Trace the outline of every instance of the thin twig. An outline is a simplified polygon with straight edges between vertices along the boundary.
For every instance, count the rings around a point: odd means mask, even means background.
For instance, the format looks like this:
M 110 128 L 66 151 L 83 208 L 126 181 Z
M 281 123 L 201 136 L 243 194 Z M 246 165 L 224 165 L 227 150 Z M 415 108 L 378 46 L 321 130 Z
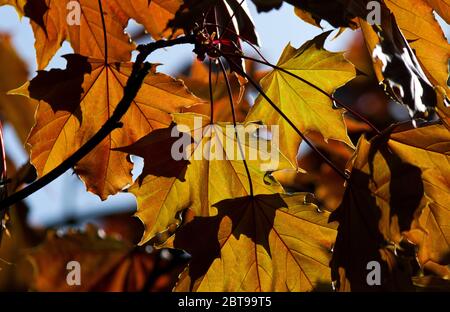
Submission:
M 309 141 L 309 140 L 295 125 L 284 113 L 265 93 L 259 85 L 259 84 L 254 81 L 252 77 L 251 77 L 243 71 L 239 69 L 240 73 L 239 74 L 243 75 L 267 101 L 280 115 L 292 128 L 306 143 L 309 147 L 313 150 L 334 170 L 344 179 L 347 180 L 350 178 L 342 171 L 329 159 Z M 235 62 L 224 54 L 223 55 L 226 60 L 236 66 Z
M 224 56 L 237 56 L 241 58 L 253 61 L 273 68 L 281 71 L 301 81 L 315 89 L 323 94 L 329 98 L 337 104 L 337 105 L 342 107 L 348 111 L 356 117 L 368 125 L 374 131 L 378 134 L 381 134 L 381 131 L 375 126 L 366 118 L 349 106 L 343 103 L 319 87 L 303 78 L 283 68 L 265 61 L 260 60 L 255 58 L 243 55 L 226 53 L 223 53 Z
M 254 44 L 249 40 L 233 31 L 229 29 L 226 30 L 234 34 L 241 40 L 242 40 L 248 44 L 262 59 L 268 63 L 269 63 L 268 61 Z M 215 26 L 219 28 L 223 28 L 224 27 L 217 24 L 211 23 L 206 23 L 206 25 L 208 25 Z M 241 49 L 240 51 L 242 51 Z M 232 53 L 231 55 L 233 55 Z
M 209 87 L 210 105 L 210 123 L 213 124 L 214 122 L 214 101 L 212 83 L 212 62 L 210 58 L 209 63 Z
M 226 82 L 227 90 L 229 98 L 231 111 L 232 114 L 233 124 L 235 130 L 235 134 L 238 146 L 243 162 L 246 172 L 248 180 L 250 192 L 250 196 L 253 197 L 253 186 L 251 177 L 245 157 L 244 151 L 242 150 L 242 146 L 240 140 L 237 129 L 237 125 L 233 98 L 230 83 L 227 75 L 226 70 L 221 59 L 220 58 L 218 59 L 220 66 L 223 75 Z

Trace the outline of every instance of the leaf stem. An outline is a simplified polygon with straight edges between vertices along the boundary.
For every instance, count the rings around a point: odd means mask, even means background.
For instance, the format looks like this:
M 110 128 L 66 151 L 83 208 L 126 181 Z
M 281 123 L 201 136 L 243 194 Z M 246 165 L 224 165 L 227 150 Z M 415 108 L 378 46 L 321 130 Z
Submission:
M 254 81 L 252 77 L 251 77 L 242 70 L 239 69 L 240 73 L 239 74 L 243 75 L 267 101 L 271 105 L 273 109 L 277 111 L 280 115 L 292 128 L 306 143 L 309 147 L 313 150 L 334 170 L 346 181 L 350 178 L 341 170 L 329 159 L 316 147 L 312 144 L 309 140 L 294 124 L 284 113 L 265 93 L 259 85 L 259 84 Z M 226 60 L 236 66 L 235 62 L 224 54 L 223 55 Z
M 254 44 L 249 40 L 244 37 L 243 37 L 230 29 L 227 29 L 227 31 L 232 33 L 236 35 L 240 40 L 242 40 L 248 44 L 262 59 L 268 63 L 269 63 L 268 61 Z M 220 28 L 224 28 L 224 27 L 217 24 L 211 23 L 206 23 L 206 25 L 216 26 L 216 27 Z M 230 54 L 233 55 L 235 54 Z
M 104 43 L 104 58 L 105 66 L 109 65 L 108 64 L 108 48 L 107 35 L 106 26 L 103 9 L 102 4 L 102 0 L 98 0 L 99 7 L 101 18 L 103 31 Z
M 212 83 L 212 61 L 210 58 L 209 63 L 209 87 L 210 105 L 210 123 L 213 124 L 214 122 L 214 101 Z
M 253 197 L 253 186 L 251 177 L 249 169 L 246 161 L 244 151 L 243 153 L 242 147 L 238 133 L 237 126 L 233 97 L 231 88 L 224 64 L 220 58 L 218 58 L 221 70 L 225 80 L 228 94 L 232 116 L 234 129 L 235 129 L 235 134 L 238 146 L 243 162 L 246 172 L 248 180 L 250 192 L 250 196 Z

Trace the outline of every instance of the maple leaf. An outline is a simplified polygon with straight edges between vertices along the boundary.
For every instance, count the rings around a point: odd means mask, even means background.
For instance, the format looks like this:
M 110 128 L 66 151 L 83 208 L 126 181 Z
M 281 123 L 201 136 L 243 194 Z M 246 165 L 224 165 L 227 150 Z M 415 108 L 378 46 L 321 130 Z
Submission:
M 209 209 L 212 204 L 225 199 L 243 196 L 250 194 L 250 187 L 244 164 L 241 157 L 232 124 L 226 123 L 210 124 L 209 117 L 188 113 L 182 114 L 173 114 L 175 123 L 180 126 L 174 126 L 170 129 L 156 131 L 140 140 L 133 145 L 118 150 L 144 158 L 144 168 L 141 175 L 129 190 L 136 196 L 138 206 L 136 215 L 140 218 L 145 226 L 145 232 L 140 244 L 147 242 L 157 234 L 166 230 L 170 225 L 178 222 L 178 214 L 188 208 L 197 216 L 208 216 L 215 213 Z M 261 126 L 254 123 L 248 123 L 241 126 L 240 136 L 247 136 L 249 140 L 240 139 L 242 145 L 252 181 L 254 194 L 268 194 L 282 191 L 280 184 L 268 180 L 264 173 L 281 168 L 290 167 L 289 161 L 273 146 L 267 146 L 265 152 L 261 147 L 266 141 L 253 137 Z M 185 146 L 184 157 L 177 161 L 172 154 L 174 147 L 179 148 L 178 137 L 172 135 L 174 129 L 189 136 L 193 140 L 189 146 Z M 182 129 L 188 126 L 189 132 Z M 271 145 L 270 141 L 266 143 Z
M 44 69 L 66 39 L 70 42 L 75 53 L 94 58 L 102 59 L 105 55 L 105 49 L 103 39 L 103 31 L 98 0 L 80 0 L 76 2 L 80 7 L 69 5 L 70 0 L 53 0 L 13 1 L 0 1 L 0 5 L 7 4 L 14 5 L 21 14 L 30 18 L 33 31 L 36 39 L 35 46 L 37 58 L 38 68 Z M 123 31 L 131 18 L 142 24 L 155 40 L 170 34 L 164 31 L 168 21 L 172 18 L 181 4 L 181 0 L 130 0 L 126 1 L 112 0 L 103 0 L 103 10 L 107 33 L 107 41 L 110 48 L 108 52 L 108 62 L 119 61 L 130 61 L 131 53 L 135 46 L 131 42 L 129 36 Z M 79 14 L 79 25 L 78 20 L 77 14 Z
M 301 9 L 297 7 L 294 8 L 294 13 L 301 19 L 306 22 L 314 26 L 321 28 L 320 24 L 320 20 L 316 20 L 311 13 Z
M 450 1 L 448 0 L 426 0 L 431 7 L 448 23 L 450 23 Z
M 415 52 L 423 67 L 429 77 L 435 85 L 446 87 L 446 91 L 449 96 L 450 94 L 447 84 L 448 76 L 448 60 L 450 56 L 450 46 L 447 41 L 440 26 L 433 15 L 433 7 L 428 4 L 436 4 L 436 1 L 420 0 L 415 0 L 413 5 L 408 0 L 386 0 L 385 4 L 394 14 L 399 27 Z
M 104 60 L 88 58 L 75 54 L 64 56 L 68 63 L 66 70 L 54 69 L 47 71 L 40 71 L 35 78 L 12 93 L 25 95 L 40 101 L 36 117 L 36 123 L 27 142 L 31 145 L 31 161 L 41 177 L 52 170 L 73 153 L 96 133 L 109 118 L 122 97 L 124 88 L 132 69 L 132 63 L 111 63 L 105 64 Z M 183 107 L 194 105 L 201 101 L 186 89 L 183 83 L 168 76 L 157 72 L 155 64 L 129 109 L 122 119 L 123 127 L 114 131 L 88 155 L 75 166 L 75 170 L 85 182 L 88 189 L 104 199 L 111 194 L 115 194 L 125 186 L 131 184 L 131 163 L 125 154 L 110 149 L 131 144 L 155 129 L 166 127 L 172 122 L 169 113 L 177 112 Z
M 71 13 L 77 14 L 80 13 L 80 25 L 68 21 L 69 16 L 68 5 L 68 1 L 37 0 L 39 1 L 26 1 L 21 9 L 26 16 L 30 18 L 33 31 L 36 39 L 35 45 L 38 67 L 38 69 L 44 69 L 66 39 L 70 41 L 75 53 L 95 58 L 102 59 L 105 55 L 105 45 L 103 41 L 103 29 L 101 23 L 101 16 L 98 1 L 92 0 L 82 0 L 77 2 L 81 7 L 80 12 L 75 11 Z M 131 52 L 134 47 L 129 41 L 128 37 L 123 31 L 126 25 L 124 21 L 120 21 L 114 17 L 109 6 L 105 4 L 104 9 L 104 14 L 107 33 L 107 40 L 110 46 L 115 48 L 108 50 L 108 62 L 113 61 L 129 61 L 131 58 Z M 109 0 L 108 4 L 112 2 Z
M 435 1 L 418 0 L 414 1 L 414 6 L 411 6 L 410 1 L 400 0 L 385 0 L 385 6 L 395 15 L 395 21 L 390 22 L 390 17 L 386 16 L 384 4 L 383 8 L 382 24 L 384 28 L 382 37 L 387 37 L 387 44 L 397 47 L 396 52 L 400 58 L 397 63 L 397 68 L 389 75 L 382 72 L 382 61 L 377 60 L 374 65 L 375 72 L 379 81 L 383 82 L 384 78 L 392 79 L 397 83 L 404 80 L 412 74 L 416 76 L 412 79 L 420 82 L 420 86 L 414 86 L 418 91 L 411 90 L 412 86 L 402 84 L 403 92 L 406 96 L 400 96 L 406 98 L 410 93 L 415 92 L 423 97 L 422 104 L 428 107 L 433 107 L 437 105 L 437 112 L 448 126 L 450 115 L 449 100 L 444 98 L 450 95 L 447 83 L 448 77 L 448 60 L 450 56 L 450 46 L 445 38 L 442 30 L 433 14 L 433 6 L 437 5 Z M 360 20 L 361 28 L 370 54 L 380 44 L 380 40 L 375 31 L 366 23 Z M 398 64 L 403 64 L 411 67 L 412 63 L 406 63 L 406 59 L 411 59 L 415 66 L 400 73 Z M 401 31 L 400 35 L 395 34 L 397 25 Z M 410 100 L 405 104 L 411 107 L 414 103 Z M 404 36 L 407 42 L 403 43 L 399 36 Z M 397 58 L 390 54 L 388 58 Z M 436 102 L 436 97 L 435 92 L 439 94 Z M 414 110 L 420 109 L 417 104 Z M 419 93 L 420 89 L 423 89 L 423 94 Z M 416 55 L 419 63 L 415 60 Z M 399 97 L 394 94 L 394 98 Z M 405 49 L 410 51 L 408 54 Z
M 173 37 L 182 33 L 178 32 L 173 33 L 167 26 L 168 22 L 172 19 L 182 4 L 183 0 L 131 0 L 126 1 L 120 0 L 115 0 L 110 4 L 108 3 L 115 16 L 127 23 L 131 19 L 133 19 L 144 26 L 146 31 L 156 40 L 164 38 Z
M 13 126 L 21 141 L 25 143 L 29 132 L 34 124 L 34 114 L 36 103 L 20 96 L 8 95 L 7 92 L 12 89 L 18 87 L 27 81 L 28 71 L 24 62 L 17 54 L 11 44 L 10 38 L 8 35 L 0 33 L 0 112 L 2 119 L 9 123 Z
M 325 140 L 332 139 L 344 142 L 353 147 L 346 130 L 346 126 L 343 119 L 343 109 L 334 109 L 331 99 L 311 86 L 288 74 L 279 70 L 275 69 L 261 80 L 261 86 L 268 97 L 277 105 L 299 130 L 306 134 L 311 131 L 315 131 L 321 134 Z M 327 51 L 322 47 L 329 32 L 322 34 L 307 42 L 297 50 L 288 44 L 283 52 L 277 65 L 285 70 L 306 80 L 329 94 L 333 93 L 336 89 L 355 77 L 355 70 L 352 64 L 345 60 L 342 54 Z M 269 125 L 279 125 L 282 136 L 280 140 L 280 148 L 292 163 L 296 165 L 297 152 L 302 140 L 280 114 L 270 107 L 268 103 L 260 94 L 246 119 L 247 121 L 260 120 Z
M 218 215 L 211 217 L 196 217 L 190 222 L 182 226 L 166 245 L 185 250 L 193 257 L 187 269 L 182 275 L 174 291 L 308 291 L 316 289 L 331 289 L 330 270 L 328 265 L 336 232 L 333 226 L 327 223 L 328 212 L 320 212 L 315 204 L 311 203 L 311 194 L 303 193 L 295 193 L 290 195 L 279 194 L 248 196 L 225 200 L 214 204 L 218 211 Z
M 329 219 L 339 221 L 338 234 L 334 251 L 332 265 L 333 274 L 340 290 L 392 290 L 411 289 L 412 285 L 411 277 L 417 274 L 417 260 L 420 268 L 442 278 L 448 278 L 448 260 L 450 231 L 448 203 L 450 202 L 450 169 L 448 165 L 450 158 L 450 134 L 444 126 L 436 124 L 418 128 L 393 126 L 392 133 L 375 137 L 369 141 L 361 137 L 354 159 L 348 164 L 352 171 L 342 203 Z M 380 261 L 382 275 L 381 286 L 368 286 L 366 279 L 367 271 L 366 267 L 369 261 Z
M 96 228 L 90 225 L 84 233 L 70 232 L 59 238 L 55 233 L 50 232 L 44 242 L 27 252 L 27 257 L 33 266 L 34 274 L 33 279 L 30 284 L 31 288 L 36 291 L 110 291 L 114 292 L 127 291 L 162 290 L 158 287 L 163 286 L 165 277 L 161 276 L 164 280 L 160 280 L 155 272 L 162 269 L 161 265 L 158 261 L 159 253 L 147 253 L 144 248 L 137 248 L 127 241 L 118 239 L 110 236 L 100 237 Z M 69 285 L 65 277 L 69 271 L 67 265 L 76 260 L 80 265 L 80 285 Z M 153 285 L 148 283 L 150 278 L 155 278 Z M 50 260 L 53 265 L 48 265 Z

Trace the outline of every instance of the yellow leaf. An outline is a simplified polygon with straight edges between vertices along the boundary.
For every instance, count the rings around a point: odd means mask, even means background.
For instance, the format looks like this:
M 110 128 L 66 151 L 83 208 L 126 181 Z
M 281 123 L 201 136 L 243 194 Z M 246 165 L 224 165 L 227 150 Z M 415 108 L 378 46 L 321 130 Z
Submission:
M 331 290 L 329 261 L 336 231 L 333 226 L 327 223 L 329 213 L 319 211 L 316 205 L 310 202 L 311 194 L 295 193 L 291 195 L 275 194 L 236 198 L 219 202 L 214 205 L 219 211 L 215 217 L 198 217 L 182 227 L 169 244 L 176 248 L 184 249 L 193 257 L 187 269 L 181 276 L 176 291 L 291 291 Z
M 299 130 L 305 134 L 311 131 L 315 131 L 321 134 L 325 140 L 332 139 L 341 141 L 353 146 L 348 136 L 343 118 L 343 109 L 333 109 L 331 99 L 307 84 L 279 70 L 273 70 L 261 80 L 261 86 L 268 97 L 280 108 Z M 330 52 L 324 49 L 323 45 L 328 33 L 324 33 L 296 49 L 289 45 L 285 49 L 277 65 L 282 68 L 306 80 L 320 88 L 329 94 L 333 93 L 336 89 L 355 77 L 355 70 L 352 64 L 345 60 L 342 54 Z M 246 121 L 260 120 L 269 125 L 278 125 L 282 134 L 280 141 L 281 150 L 293 164 L 296 164 L 297 154 L 301 139 L 291 127 L 270 105 L 260 94 L 248 115 Z
M 31 129 L 34 123 L 34 114 L 36 103 L 26 98 L 14 95 L 8 95 L 7 92 L 12 89 L 18 87 L 27 81 L 28 71 L 26 65 L 19 57 L 11 44 L 9 36 L 0 34 L 0 112 L 2 119 L 9 123 L 13 126 L 21 141 L 24 144 Z
M 197 216 L 208 216 L 216 212 L 210 210 L 210 205 L 225 199 L 249 195 L 250 191 L 246 172 L 235 137 L 233 125 L 229 123 L 210 124 L 209 117 L 188 113 L 183 114 L 174 114 L 174 120 L 178 126 L 157 131 L 143 138 L 133 145 L 119 150 L 135 155 L 143 157 L 145 165 L 141 175 L 129 190 L 136 196 L 138 208 L 137 215 L 145 226 L 145 232 L 140 244 L 147 242 L 157 234 L 163 232 L 172 224 L 177 223 L 179 213 L 189 208 Z M 239 132 L 242 136 L 246 135 L 249 140 L 240 139 L 252 180 L 254 194 L 269 194 L 283 190 L 277 183 L 270 183 L 264 173 L 281 168 L 290 167 L 289 161 L 268 141 L 252 139 L 254 135 L 261 126 L 252 122 L 238 125 L 244 128 Z M 175 160 L 172 152 L 178 138 L 171 135 L 175 128 L 182 133 L 182 126 L 190 129 L 186 134 L 195 141 L 185 148 L 185 159 Z M 268 146 L 264 149 L 255 145 L 267 142 Z

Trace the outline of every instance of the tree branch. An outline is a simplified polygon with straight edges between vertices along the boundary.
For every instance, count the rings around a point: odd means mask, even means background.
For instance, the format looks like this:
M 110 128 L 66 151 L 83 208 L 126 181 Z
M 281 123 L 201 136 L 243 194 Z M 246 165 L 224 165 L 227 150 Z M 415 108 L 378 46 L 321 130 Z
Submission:
M 121 100 L 110 117 L 95 135 L 90 139 L 73 154 L 50 172 L 28 186 L 6 198 L 0 202 L 0 211 L 6 210 L 11 205 L 24 199 L 53 181 L 65 172 L 74 166 L 100 143 L 115 129 L 122 127 L 120 121 L 129 108 L 136 96 L 146 76 L 150 72 L 151 64 L 144 61 L 152 52 L 158 49 L 186 43 L 194 43 L 194 36 L 184 36 L 171 40 L 160 40 L 144 45 L 138 47 L 139 54 L 135 63 L 131 74 L 124 89 L 124 94 Z

